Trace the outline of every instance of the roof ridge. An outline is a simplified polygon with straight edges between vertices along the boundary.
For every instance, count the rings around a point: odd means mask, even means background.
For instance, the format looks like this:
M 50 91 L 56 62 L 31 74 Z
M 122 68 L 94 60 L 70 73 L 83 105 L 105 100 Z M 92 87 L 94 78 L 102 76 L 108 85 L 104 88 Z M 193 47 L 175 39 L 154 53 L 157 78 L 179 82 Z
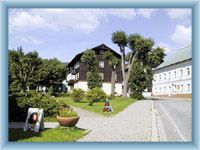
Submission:
M 174 64 L 177 64 L 178 63 L 189 59 L 192 58 L 191 52 L 192 54 L 191 44 L 184 47 L 179 49 L 174 53 L 167 58 L 163 63 L 158 66 L 155 70 L 160 69 L 165 67 L 170 66 Z

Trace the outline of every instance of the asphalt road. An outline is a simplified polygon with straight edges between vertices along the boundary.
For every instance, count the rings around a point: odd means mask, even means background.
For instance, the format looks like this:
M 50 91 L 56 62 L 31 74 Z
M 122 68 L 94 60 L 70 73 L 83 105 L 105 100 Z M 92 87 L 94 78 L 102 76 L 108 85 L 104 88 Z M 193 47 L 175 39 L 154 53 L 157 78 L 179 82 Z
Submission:
M 157 110 L 157 125 L 160 138 L 160 141 L 177 142 L 190 142 L 192 139 L 192 101 L 186 100 L 154 100 L 154 105 Z

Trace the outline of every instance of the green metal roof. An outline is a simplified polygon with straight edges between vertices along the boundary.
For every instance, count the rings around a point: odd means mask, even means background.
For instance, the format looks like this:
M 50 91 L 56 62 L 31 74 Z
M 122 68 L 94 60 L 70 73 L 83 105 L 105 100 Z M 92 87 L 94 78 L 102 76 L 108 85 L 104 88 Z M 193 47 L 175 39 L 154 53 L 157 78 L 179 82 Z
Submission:
M 155 70 L 165 67 L 170 66 L 177 63 L 187 60 L 192 58 L 192 52 L 191 45 L 190 44 L 189 46 L 182 48 L 178 50 L 164 61 L 163 63 L 158 66 Z

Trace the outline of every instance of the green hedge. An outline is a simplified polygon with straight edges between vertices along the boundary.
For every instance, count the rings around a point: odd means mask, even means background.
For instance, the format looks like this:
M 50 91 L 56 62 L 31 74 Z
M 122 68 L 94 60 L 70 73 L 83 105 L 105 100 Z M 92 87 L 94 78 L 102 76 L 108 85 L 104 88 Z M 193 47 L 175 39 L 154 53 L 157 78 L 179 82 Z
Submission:
M 32 107 L 33 108 L 43 108 L 44 112 L 44 116 L 55 116 L 59 113 L 59 109 L 61 106 L 55 99 L 51 98 L 40 93 L 34 92 L 26 92 L 28 93 L 20 94 L 19 93 L 15 94 L 9 95 L 9 121 L 25 121 L 28 109 L 28 108 Z

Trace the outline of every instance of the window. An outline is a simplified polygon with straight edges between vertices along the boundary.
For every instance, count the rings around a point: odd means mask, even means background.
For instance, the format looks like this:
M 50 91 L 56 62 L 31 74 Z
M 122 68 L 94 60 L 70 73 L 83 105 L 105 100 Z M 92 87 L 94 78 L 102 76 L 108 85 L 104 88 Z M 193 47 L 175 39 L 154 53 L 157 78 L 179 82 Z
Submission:
M 184 76 L 183 75 L 183 70 L 181 68 L 180 73 L 180 77 Z
M 157 93 L 157 88 L 154 88 L 155 93 Z
M 104 53 L 104 50 L 100 50 L 99 53 L 101 55 L 105 54 Z
M 99 66 L 100 68 L 104 68 L 104 61 L 99 61 Z
M 187 68 L 187 75 L 190 76 L 190 68 Z
M 187 90 L 190 91 L 191 89 L 190 84 L 187 84 Z
M 164 79 L 166 79 L 166 74 L 164 72 Z
M 168 74 L 169 80 L 171 77 L 171 72 L 169 72 Z
M 183 92 L 183 85 L 181 85 L 181 92 Z
M 178 92 L 180 89 L 180 85 L 177 85 L 176 87 Z
M 155 74 L 154 77 L 154 81 L 156 81 L 157 76 Z
M 79 79 L 79 71 L 77 74 L 77 79 Z
M 164 93 L 166 93 L 166 87 L 164 87 Z
M 77 80 L 77 74 L 75 74 L 75 80 Z
M 176 71 L 174 71 L 174 78 L 176 78 Z
M 99 77 L 100 76 L 103 81 L 104 79 L 104 74 L 103 73 L 99 73 Z
M 169 91 L 171 94 L 171 86 L 169 86 Z

